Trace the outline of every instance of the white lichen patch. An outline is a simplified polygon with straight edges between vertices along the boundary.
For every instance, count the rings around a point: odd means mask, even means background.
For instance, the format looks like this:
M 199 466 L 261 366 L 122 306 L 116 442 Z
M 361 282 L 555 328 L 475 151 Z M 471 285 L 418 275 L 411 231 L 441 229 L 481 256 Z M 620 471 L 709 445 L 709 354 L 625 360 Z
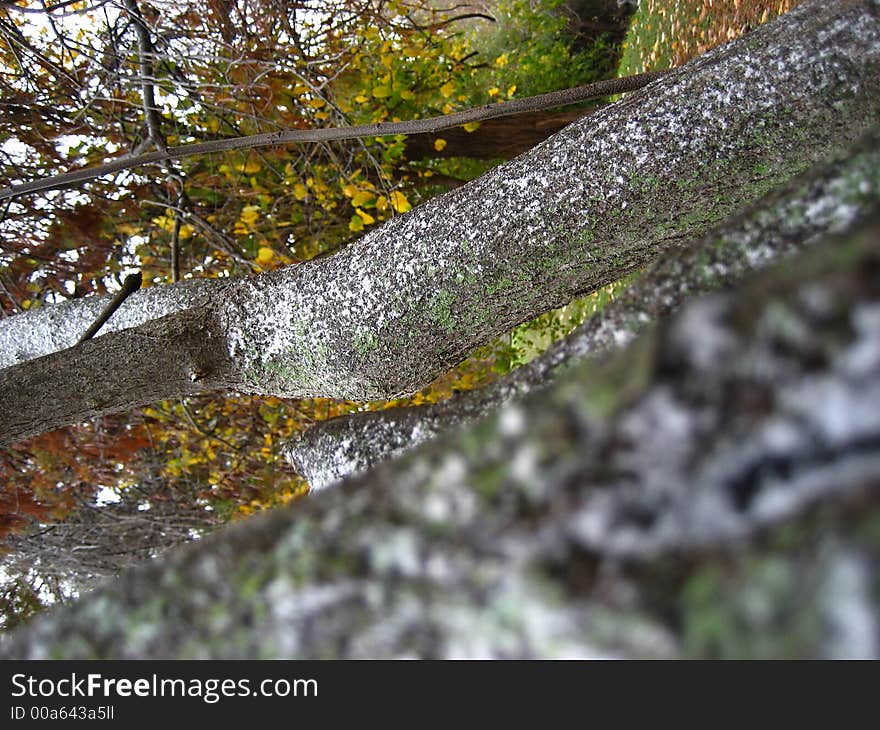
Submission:
M 508 437 L 515 437 L 521 435 L 525 429 L 526 425 L 526 421 L 525 414 L 520 407 L 515 404 L 506 404 L 501 410 L 499 415 L 498 426 L 501 434 Z
M 853 325 L 858 337 L 856 344 L 840 355 L 840 365 L 849 376 L 867 376 L 880 368 L 880 305 L 872 304 L 866 304 L 857 308 L 852 317 Z
M 706 301 L 702 307 L 686 309 L 677 321 L 671 337 L 673 342 L 687 358 L 695 369 L 708 371 L 716 368 L 736 351 L 738 344 L 736 337 L 721 319 L 724 311 L 725 300 L 719 296 Z

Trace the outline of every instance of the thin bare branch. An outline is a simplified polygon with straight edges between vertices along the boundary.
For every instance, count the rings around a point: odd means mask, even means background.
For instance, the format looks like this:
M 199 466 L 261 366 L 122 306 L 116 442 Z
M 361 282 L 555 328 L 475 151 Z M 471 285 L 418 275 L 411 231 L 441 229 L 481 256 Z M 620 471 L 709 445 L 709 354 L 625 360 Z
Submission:
M 105 164 L 8 187 L 0 191 L 0 200 L 35 192 L 60 188 L 91 180 L 111 173 L 153 163 L 218 152 L 294 143 L 323 142 L 377 136 L 389 136 L 428 133 L 502 116 L 563 106 L 637 90 L 666 75 L 670 71 L 659 71 L 603 81 L 592 84 L 530 97 L 487 105 L 437 117 L 406 121 L 309 130 L 290 130 L 180 146 L 138 156 L 121 158 Z

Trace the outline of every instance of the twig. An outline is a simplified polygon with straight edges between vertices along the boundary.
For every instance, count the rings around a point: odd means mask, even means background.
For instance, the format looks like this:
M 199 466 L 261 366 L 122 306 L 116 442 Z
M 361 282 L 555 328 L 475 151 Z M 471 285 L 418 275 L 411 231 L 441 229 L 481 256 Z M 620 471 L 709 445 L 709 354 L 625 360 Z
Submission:
M 171 280 L 173 284 L 180 281 L 179 245 L 181 222 L 181 214 L 177 211 L 175 215 L 170 245 L 171 261 Z
M 80 338 L 76 344 L 80 344 L 93 337 L 100 329 L 103 325 L 123 303 L 125 299 L 140 288 L 142 281 L 142 276 L 141 272 L 137 272 L 126 277 L 120 290 L 111 300 L 89 328 Z
M 145 20 L 135 0 L 124 0 L 125 7 L 132 19 L 137 40 L 141 90 L 145 120 L 149 137 L 153 144 L 160 150 L 164 150 L 166 146 L 161 127 L 161 119 L 155 100 L 154 87 L 151 81 L 153 74 L 153 67 L 152 60 L 155 56 L 150 33 Z
M 659 71 L 603 81 L 592 84 L 531 97 L 492 104 L 442 116 L 423 119 L 311 130 L 289 130 L 180 146 L 133 157 L 126 157 L 104 164 L 0 189 L 0 200 L 34 192 L 49 190 L 84 182 L 111 173 L 153 163 L 218 152 L 290 143 L 323 142 L 364 137 L 428 133 L 498 117 L 562 106 L 637 90 L 671 72 Z
M 19 6 L 9 0 L 0 2 L 0 7 L 8 11 L 14 11 L 26 14 L 43 14 L 52 13 L 58 10 L 74 4 L 79 0 L 66 0 L 50 5 L 46 4 L 41 8 L 31 8 Z M 95 9 L 105 4 L 110 0 L 101 0 L 103 1 L 94 6 L 77 10 L 62 14 L 62 16 L 81 14 Z
M 214 433 L 215 429 L 208 431 L 199 425 L 185 403 L 184 399 L 180 399 L 179 401 L 187 420 L 193 429 L 197 431 L 201 435 L 206 438 L 215 440 L 225 445 L 236 452 L 241 452 L 241 447 L 234 445 L 229 441 L 222 437 L 218 436 Z
M 11 290 L 11 284 L 9 287 L 4 280 L 4 276 L 2 272 L 0 272 L 0 287 L 12 304 L 14 309 L 20 312 L 24 311 L 20 301 L 15 297 Z

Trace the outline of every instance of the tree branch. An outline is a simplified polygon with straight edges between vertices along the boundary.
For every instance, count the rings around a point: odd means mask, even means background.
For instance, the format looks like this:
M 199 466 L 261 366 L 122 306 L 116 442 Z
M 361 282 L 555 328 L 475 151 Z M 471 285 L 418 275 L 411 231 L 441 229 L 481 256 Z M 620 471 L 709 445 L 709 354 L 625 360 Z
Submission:
M 150 80 L 153 76 L 153 64 L 154 50 L 148 26 L 135 0 L 124 0 L 124 5 L 132 19 L 138 46 L 138 58 L 140 73 L 140 83 L 145 121 L 150 141 L 160 150 L 166 150 L 165 138 L 162 128 L 162 121 L 155 100 L 154 87 Z
M 99 316 L 112 300 L 113 294 L 98 296 L 88 296 L 53 305 L 30 309 L 0 322 L 0 368 L 4 368 L 71 347 L 77 343 L 81 335 Z M 225 279 L 186 280 L 178 284 L 140 289 L 126 299 L 98 335 L 99 340 L 103 334 L 133 327 L 168 314 L 185 310 L 206 300 L 212 292 L 228 285 L 229 281 Z
M 79 344 L 92 338 L 118 309 L 129 296 L 139 289 L 142 283 L 142 276 L 140 272 L 126 276 L 126 277 L 120 290 L 115 294 L 107 305 L 101 312 L 92 325 L 82 335 L 76 343 Z
M 322 142 L 378 136 L 410 135 L 437 131 L 497 117 L 567 105 L 628 92 L 639 89 L 669 73 L 663 71 L 604 81 L 588 85 L 527 98 L 498 103 L 443 116 L 424 119 L 312 130 L 291 130 L 185 145 L 131 157 L 127 156 L 102 165 L 75 171 L 0 189 L 0 200 L 16 197 L 24 194 L 66 187 L 97 178 L 104 175 L 153 163 L 218 152 L 294 143 Z

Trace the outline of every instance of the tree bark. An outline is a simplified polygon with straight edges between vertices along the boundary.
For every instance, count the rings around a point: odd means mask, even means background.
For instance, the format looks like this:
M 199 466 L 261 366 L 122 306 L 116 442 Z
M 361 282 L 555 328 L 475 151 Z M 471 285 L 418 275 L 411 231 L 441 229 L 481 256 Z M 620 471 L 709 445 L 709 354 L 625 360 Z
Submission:
M 652 329 L 605 363 L 581 362 L 545 391 L 503 407 L 490 418 L 322 495 L 232 527 L 135 571 L 1 639 L 0 654 L 8 658 L 461 657 L 645 656 L 762 657 L 879 656 L 878 589 L 871 568 L 880 555 L 876 533 L 880 473 L 880 217 L 877 213 L 856 229 L 739 290 L 687 304 L 668 324 Z
M 320 422 L 307 429 L 285 449 L 288 460 L 315 490 L 323 488 L 346 477 L 363 472 L 486 415 L 508 400 L 547 386 L 557 374 L 579 360 L 626 344 L 646 325 L 671 313 L 687 298 L 735 284 L 750 273 L 815 242 L 824 233 L 842 231 L 880 203 L 880 129 L 874 129 L 838 160 L 810 171 L 751 210 L 727 222 L 694 243 L 651 264 L 613 302 L 535 360 L 482 389 L 454 394 L 449 400 L 437 404 L 358 413 Z
M 852 143 L 877 117 L 880 106 L 880 21 L 875 0 L 852 0 L 831 4 L 810 2 L 558 133 L 527 154 L 392 221 L 333 256 L 232 283 L 195 314 L 186 312 L 151 323 L 147 334 L 163 346 L 136 348 L 137 329 L 124 341 L 117 332 L 59 354 L 1 371 L 0 442 L 9 442 L 66 423 L 194 390 L 221 389 L 294 397 L 321 395 L 359 400 L 387 398 L 416 391 L 474 349 L 517 324 L 633 272 L 659 254 L 697 236 L 811 166 Z M 68 360 L 103 384 L 94 393 L 64 381 Z M 180 362 L 168 362 L 173 347 L 185 355 Z M 139 381 L 132 393 L 128 378 Z
M 0 445 L 101 415 L 164 399 L 205 392 L 199 381 L 203 372 L 221 367 L 227 358 L 224 335 L 215 328 L 210 307 L 195 307 L 174 315 L 150 321 L 136 328 L 124 330 L 86 341 L 72 348 L 0 370 L 0 399 L 4 405 L 0 413 Z

